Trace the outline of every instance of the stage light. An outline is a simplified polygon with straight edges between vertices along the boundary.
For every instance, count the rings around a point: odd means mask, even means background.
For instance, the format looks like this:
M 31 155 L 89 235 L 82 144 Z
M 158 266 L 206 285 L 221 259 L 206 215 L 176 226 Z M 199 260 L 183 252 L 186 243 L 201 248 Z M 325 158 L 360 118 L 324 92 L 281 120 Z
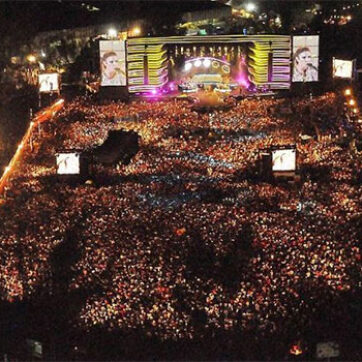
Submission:
M 347 88 L 349 89 L 346 89 L 344 93 L 346 96 L 350 96 L 351 94 L 351 89 Z
M 201 59 L 200 61 L 199 59 L 194 62 L 195 67 L 200 67 L 201 65 Z
M 154 89 L 150 92 L 154 95 L 158 94 L 157 93 L 157 90 L 155 89 Z
M 113 28 L 109 28 L 111 29 L 108 29 L 108 36 L 112 38 L 116 38 L 117 36 L 117 30 Z
M 211 65 L 211 60 L 209 59 L 205 59 L 203 63 L 204 67 L 209 68 Z
M 289 353 L 297 356 L 303 353 L 303 352 L 299 345 L 297 344 L 298 345 L 293 345 L 290 349 Z
M 141 30 L 140 27 L 137 26 L 135 27 L 131 30 L 131 35 L 134 36 L 139 36 L 141 34 Z
M 253 3 L 247 3 L 245 7 L 248 12 L 254 12 L 256 9 L 256 5 Z
M 352 100 L 348 100 L 350 101 L 348 102 L 350 106 L 354 106 L 355 104 L 355 100 L 354 99 L 350 99 Z
M 186 63 L 184 69 L 185 71 L 189 71 L 192 67 L 192 63 Z

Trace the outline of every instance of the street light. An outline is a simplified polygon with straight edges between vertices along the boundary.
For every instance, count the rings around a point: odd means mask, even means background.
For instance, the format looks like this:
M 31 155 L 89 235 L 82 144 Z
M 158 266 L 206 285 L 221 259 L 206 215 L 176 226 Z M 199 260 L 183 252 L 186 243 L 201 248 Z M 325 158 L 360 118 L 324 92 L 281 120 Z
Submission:
M 346 96 L 350 96 L 351 94 L 351 89 L 347 88 L 344 93 Z
M 355 101 L 356 100 L 352 99 L 349 101 L 349 105 L 354 106 L 355 105 Z

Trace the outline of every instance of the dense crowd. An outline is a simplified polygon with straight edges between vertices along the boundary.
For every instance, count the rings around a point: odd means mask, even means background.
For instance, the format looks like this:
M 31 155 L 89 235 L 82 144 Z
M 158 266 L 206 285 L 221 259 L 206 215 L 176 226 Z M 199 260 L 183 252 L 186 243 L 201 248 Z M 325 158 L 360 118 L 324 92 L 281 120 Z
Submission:
M 29 149 L 15 173 L 7 192 L 7 200 L 0 210 L 0 297 L 10 302 L 75 291 L 85 291 L 79 310 L 69 321 L 73 329 L 90 332 L 100 326 L 109 332 L 140 329 L 148 336 L 163 340 L 195 339 L 216 331 L 234 331 L 251 332 L 258 336 L 284 336 L 279 341 L 288 351 L 288 344 L 314 333 L 319 338 L 340 338 L 352 323 L 345 300 L 361 289 L 360 223 L 361 219 L 360 157 L 357 150 L 339 142 L 346 132 L 346 124 L 339 99 L 334 93 L 312 99 L 244 99 L 227 111 L 202 114 L 193 111 L 187 101 L 171 99 L 100 105 L 84 97 L 67 104 L 63 111 L 34 134 L 34 151 Z M 96 165 L 88 183 L 56 182 L 55 152 L 60 149 L 91 149 L 103 143 L 109 131 L 114 129 L 134 130 L 142 137 L 141 150 L 129 164 L 115 167 Z M 271 183 L 257 177 L 260 152 L 273 145 L 297 144 L 298 170 L 302 179 L 295 183 L 278 182 Z M 61 263 L 55 256 L 63 246 L 66 250 Z M 307 133 L 312 137 L 306 141 L 301 136 Z M 320 138 L 323 134 L 334 135 L 328 139 Z

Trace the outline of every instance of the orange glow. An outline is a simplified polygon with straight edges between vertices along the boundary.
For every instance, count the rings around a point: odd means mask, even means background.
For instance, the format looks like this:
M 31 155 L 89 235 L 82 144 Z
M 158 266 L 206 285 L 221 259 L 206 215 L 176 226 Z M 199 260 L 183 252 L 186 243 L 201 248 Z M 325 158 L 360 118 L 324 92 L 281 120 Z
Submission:
M 303 352 L 299 344 L 296 344 L 291 347 L 289 352 L 291 352 L 289 353 L 297 356 L 303 353 Z
M 352 99 L 349 101 L 349 105 L 354 106 L 355 105 L 355 101 L 356 100 Z
M 141 31 L 140 27 L 137 26 L 133 28 L 129 31 L 129 34 L 131 37 L 135 37 L 140 35 L 141 33 Z
M 63 105 L 62 104 L 64 103 L 64 99 L 60 99 L 56 102 L 55 102 L 53 106 Z
M 31 54 L 27 56 L 27 60 L 31 63 L 35 63 L 37 59 L 36 58 L 34 55 Z
M 43 111 L 39 113 L 35 116 L 33 121 L 30 122 L 29 127 L 24 136 L 8 166 L 5 169 L 3 174 L 0 179 L 0 194 L 2 194 L 5 188 L 7 182 L 10 176 L 12 170 L 13 170 L 16 163 L 21 156 L 25 145 L 27 144 L 30 139 L 32 132 L 33 127 L 41 122 L 46 121 L 50 119 L 52 115 L 52 111 L 56 112 L 60 110 L 64 103 L 64 99 L 60 99 L 52 105 Z
M 348 96 L 352 94 L 351 89 L 350 90 L 349 88 L 345 90 L 344 93 L 347 97 Z
M 177 236 L 183 236 L 181 235 L 185 234 L 186 230 L 185 228 L 179 228 L 181 229 L 176 229 L 175 233 L 176 233 Z

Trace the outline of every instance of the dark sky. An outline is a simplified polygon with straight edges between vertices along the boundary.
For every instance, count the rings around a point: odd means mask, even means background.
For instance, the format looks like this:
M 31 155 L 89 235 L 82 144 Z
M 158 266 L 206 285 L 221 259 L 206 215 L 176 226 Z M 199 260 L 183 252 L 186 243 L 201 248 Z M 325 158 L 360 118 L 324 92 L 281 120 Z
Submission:
M 65 0 L 43 1 L 0 1 L 0 43 L 2 37 L 21 38 L 32 38 L 37 32 L 70 28 L 99 24 L 115 24 L 120 23 L 125 19 L 129 20 L 138 19 L 157 19 L 158 23 L 175 20 L 175 15 L 190 11 L 207 9 L 224 6 L 217 2 L 209 0 L 125 0 L 117 1 L 113 0 L 93 1 L 82 0 L 76 1 Z M 311 0 L 304 1 L 294 0 L 254 0 L 260 10 L 272 9 L 282 13 L 295 11 L 297 4 L 306 3 L 315 3 Z M 332 8 L 337 5 L 341 6 L 347 1 L 340 1 L 318 0 L 323 4 L 323 8 Z M 97 7 L 100 11 L 89 11 L 93 7 Z M 346 3 L 355 3 L 354 0 Z
M 126 19 L 150 17 L 155 14 L 167 16 L 167 14 L 183 13 L 184 12 L 211 8 L 221 6 L 220 4 L 207 0 L 203 1 L 195 0 L 191 1 L 179 0 L 158 1 L 154 0 L 142 1 L 133 0 L 123 1 L 76 1 L 57 0 L 53 1 L 0 1 L 0 9 L 1 23 L 6 32 L 6 24 L 17 27 L 19 32 L 19 27 L 27 28 L 31 25 L 32 30 L 39 31 L 86 26 L 94 24 L 118 22 L 122 19 Z M 96 7 L 100 9 L 99 11 L 88 11 L 92 7 Z

